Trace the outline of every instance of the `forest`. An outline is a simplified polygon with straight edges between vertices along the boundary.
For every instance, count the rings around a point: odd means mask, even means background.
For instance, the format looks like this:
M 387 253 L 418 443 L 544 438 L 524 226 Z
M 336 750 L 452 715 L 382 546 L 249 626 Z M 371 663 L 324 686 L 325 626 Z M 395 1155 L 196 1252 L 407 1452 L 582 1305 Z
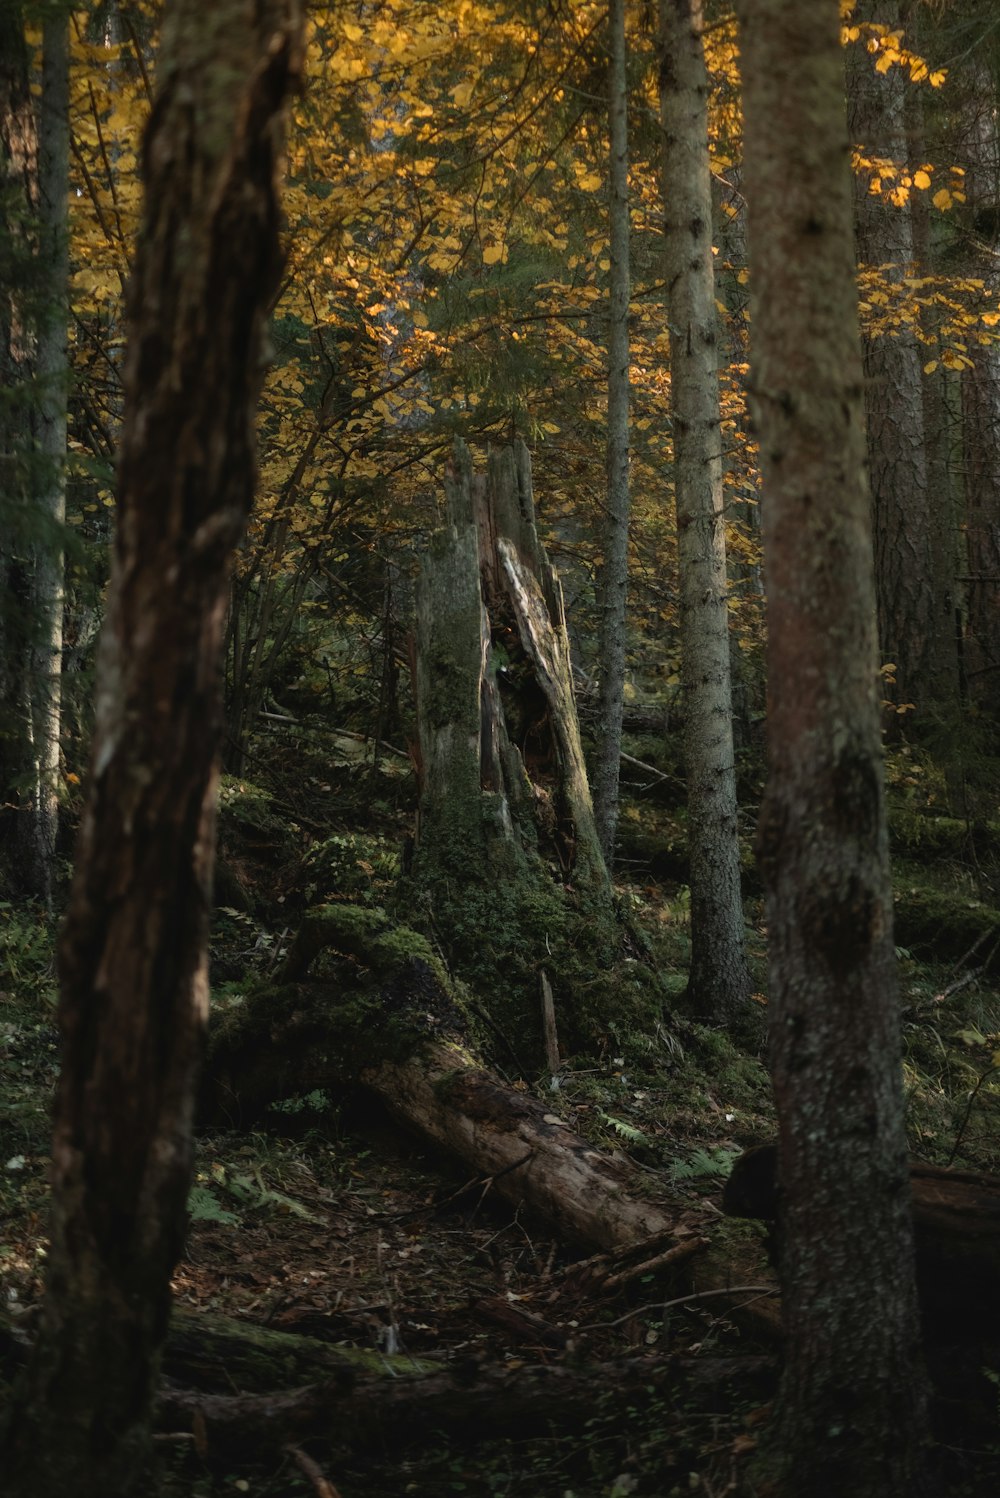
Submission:
M 988 0 L 0 0 L 0 1485 L 5 1498 L 299 1498 L 628 1498 L 978 1498 L 1000 1482 L 1000 21 Z

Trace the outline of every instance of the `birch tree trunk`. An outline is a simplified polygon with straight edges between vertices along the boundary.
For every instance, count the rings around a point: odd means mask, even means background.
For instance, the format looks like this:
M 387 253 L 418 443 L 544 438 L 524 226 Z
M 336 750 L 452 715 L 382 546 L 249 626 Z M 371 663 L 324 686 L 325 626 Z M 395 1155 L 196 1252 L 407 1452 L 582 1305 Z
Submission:
M 858 331 L 838 0 L 741 0 L 752 313 L 751 388 L 761 449 L 767 584 L 769 780 L 757 841 L 768 896 L 771 1057 L 779 1126 L 785 1364 L 775 1416 L 773 1454 L 782 1492 L 793 1498 L 910 1498 L 924 1491 L 921 1461 L 924 1411 L 903 1106 L 897 990 L 879 725 L 873 570 L 862 414 L 864 382 Z
M 39 319 L 36 366 L 38 385 L 37 444 L 40 466 L 35 504 L 41 526 L 31 579 L 32 649 L 29 662 L 29 727 L 34 773 L 30 808 L 24 831 L 35 890 L 51 903 L 58 825 L 64 576 L 61 534 L 65 519 L 65 470 L 67 446 L 68 353 L 67 344 L 69 147 L 69 13 L 51 12 L 43 22 L 42 81 L 39 116 L 39 243 L 44 302 Z
M 684 694 L 684 753 L 688 790 L 692 951 L 688 993 L 697 1011 L 714 1020 L 732 1019 L 750 995 L 741 894 L 731 695 L 716 311 L 713 267 L 711 192 L 708 146 L 708 80 L 704 57 L 702 0 L 660 0 L 660 105 L 663 134 L 663 189 L 665 220 L 665 271 L 669 300 L 672 421 L 681 603 L 682 678 Z
M 599 691 L 600 725 L 594 787 L 594 809 L 600 842 L 608 869 L 613 866 L 618 813 L 620 760 L 624 701 L 630 497 L 629 474 L 629 422 L 630 366 L 628 322 L 630 291 L 630 219 L 628 193 L 628 120 L 624 0 L 609 0 L 609 76 L 608 81 L 610 150 L 609 203 L 611 272 L 608 344 L 607 503 L 602 576 L 599 649 L 600 675 Z
M 283 101 L 298 57 L 298 9 L 288 0 L 223 0 L 212 6 L 175 0 L 164 25 L 157 97 L 143 147 L 146 203 L 130 294 L 118 518 L 112 584 L 98 667 L 97 718 L 89 790 L 60 955 L 60 1024 L 64 1049 L 53 1124 L 51 1244 L 36 1352 L 5 1427 L 5 1493 L 121 1498 L 148 1488 L 149 1417 L 170 1302 L 170 1277 L 183 1241 L 190 1170 L 194 1086 L 207 1014 L 207 941 L 220 721 L 220 648 L 232 552 L 244 525 L 254 485 L 254 410 L 262 370 L 263 319 L 280 269 L 276 172 Z
M 5 267 L 0 438 L 4 511 L 0 521 L 0 695 L 0 800 L 3 804 L 3 863 L 14 891 L 50 902 L 57 830 L 63 581 L 62 540 L 66 443 L 67 350 L 66 345 L 68 162 L 68 17 L 46 14 L 43 25 L 42 81 L 37 124 L 31 108 L 23 14 L 20 5 L 7 5 L 0 20 L 3 163 L 0 215 Z

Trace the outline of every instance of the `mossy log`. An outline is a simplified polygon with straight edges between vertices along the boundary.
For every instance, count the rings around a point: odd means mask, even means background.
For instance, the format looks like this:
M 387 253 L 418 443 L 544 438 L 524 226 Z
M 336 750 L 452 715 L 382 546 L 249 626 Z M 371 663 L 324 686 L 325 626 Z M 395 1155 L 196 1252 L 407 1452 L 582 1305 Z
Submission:
M 919 958 L 927 960 L 967 962 L 970 968 L 980 969 L 986 977 L 1000 973 L 1000 912 L 996 905 L 980 899 L 971 890 L 947 889 L 928 882 L 926 870 L 909 869 L 903 866 L 894 871 L 895 898 L 894 929 L 896 942 Z
M 486 1177 L 503 1197 L 540 1215 L 565 1238 L 607 1250 L 653 1235 L 669 1235 L 681 1214 L 664 1193 L 660 1202 L 650 1197 L 647 1178 L 626 1160 L 601 1155 L 529 1093 L 507 1086 L 480 1065 L 471 1050 L 467 1003 L 421 936 L 388 920 L 385 913 L 333 905 L 310 914 L 291 950 L 281 984 L 255 992 L 212 1024 L 204 1103 L 209 1114 L 245 1119 L 289 1093 L 359 1085 L 378 1096 L 394 1116 Z M 322 953 L 328 965 L 324 977 L 307 981 Z M 690 1231 L 678 1226 L 678 1242 L 691 1237 Z
M 413 922 L 433 932 L 454 971 L 470 982 L 502 1029 L 518 1035 L 535 1060 L 543 1055 L 538 993 L 543 971 L 555 992 L 560 1040 L 574 1050 L 606 1032 L 609 1024 L 651 1024 L 662 995 L 611 978 L 617 963 L 643 954 L 618 912 L 598 840 L 577 718 L 562 591 L 536 531 L 529 457 L 523 444 L 489 453 L 486 475 L 474 474 L 469 449 L 459 442 L 446 476 L 447 524 L 430 540 L 417 590 L 415 685 L 419 740 L 420 810 L 410 874 L 403 887 L 404 904 Z
M 910 1171 L 918 1286 L 927 1335 L 948 1338 L 971 1332 L 994 1338 L 1000 1334 L 1000 1178 L 983 1173 L 951 1169 L 913 1160 Z M 737 1161 L 724 1191 L 723 1206 L 729 1215 L 779 1222 L 778 1247 L 780 1251 L 780 1191 L 777 1176 L 777 1146 L 765 1144 L 747 1152 Z
M 554 1427 L 570 1431 L 599 1416 L 607 1418 L 652 1398 L 669 1403 L 680 1397 L 697 1406 L 706 1399 L 711 1409 L 725 1384 L 774 1380 L 773 1360 L 767 1358 L 723 1359 L 646 1356 L 591 1366 L 488 1366 L 464 1359 L 420 1376 L 338 1378 L 300 1388 L 263 1395 L 212 1395 L 172 1389 L 161 1394 L 157 1409 L 157 1426 L 162 1433 L 194 1430 L 202 1460 L 247 1466 L 291 1442 L 321 1439 L 336 1451 L 355 1450 L 374 1456 L 434 1442 L 452 1435 L 460 1438 L 464 1451 L 505 1436 L 550 1435 Z
M 164 1354 L 163 1372 L 167 1380 L 191 1390 L 237 1389 L 244 1393 L 261 1392 L 313 1382 L 332 1382 L 348 1389 L 362 1376 L 384 1378 L 429 1371 L 434 1365 L 427 1360 L 333 1345 L 318 1338 L 300 1335 L 215 1313 L 196 1312 L 177 1304 L 172 1309 L 169 1334 Z

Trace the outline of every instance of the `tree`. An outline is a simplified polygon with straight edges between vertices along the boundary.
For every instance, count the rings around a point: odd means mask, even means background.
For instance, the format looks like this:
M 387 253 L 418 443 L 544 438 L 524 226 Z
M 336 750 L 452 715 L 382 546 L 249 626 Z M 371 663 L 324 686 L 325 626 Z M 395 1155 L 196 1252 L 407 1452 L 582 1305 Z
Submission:
M 203 4 L 179 0 L 168 10 L 159 65 L 159 92 L 144 144 L 145 211 L 131 288 L 114 577 L 101 647 L 91 779 L 60 955 L 60 1024 L 64 1048 L 54 1121 L 51 1238 L 46 1291 L 37 1345 L 6 1429 L 9 1493 L 126 1495 L 144 1487 L 152 1394 L 169 1312 L 171 1273 L 182 1244 L 190 1173 L 193 1087 L 207 1013 L 207 939 L 221 707 L 219 665 L 231 557 L 249 509 L 254 484 L 254 411 L 261 374 L 264 317 L 280 270 L 276 173 L 284 96 L 298 66 L 298 8 L 289 0 Z
M 864 382 L 858 330 L 843 78 L 837 0 L 741 0 L 752 323 L 751 387 L 761 445 L 768 631 L 768 782 L 757 845 L 767 891 L 772 1069 L 779 1122 L 785 1364 L 775 1417 L 774 1450 L 782 1491 L 812 1498 L 909 1498 L 920 1491 L 923 1402 L 903 1109 L 899 1026 L 877 693 L 874 585 L 862 415 Z
M 67 348 L 69 141 L 69 19 L 67 11 L 51 10 L 43 16 L 42 81 L 39 112 L 39 243 L 44 302 L 39 318 L 36 371 L 39 386 L 37 446 L 41 463 L 37 502 L 44 523 L 40 546 L 36 546 L 30 603 L 33 645 L 30 667 L 30 734 L 34 772 L 29 836 L 38 892 L 50 902 L 58 827 L 64 581 L 61 537 L 64 526 L 67 440 L 68 353 Z
M 931 512 L 923 418 L 921 355 L 913 327 L 904 325 L 867 336 L 864 342 L 866 417 L 872 495 L 879 638 L 883 660 L 895 667 L 893 696 L 898 706 L 917 705 L 926 694 L 925 671 L 933 658 L 932 638 L 938 624 L 934 604 Z M 861 266 L 897 285 L 913 274 L 914 244 L 910 193 L 902 185 L 908 161 L 905 113 L 906 74 L 893 60 L 893 45 L 901 36 L 899 0 L 863 0 L 851 19 L 862 24 L 862 42 L 850 51 L 848 68 L 850 133 L 861 156 L 855 181 L 856 243 Z
M 717 321 L 713 270 L 711 185 L 708 146 L 708 83 L 703 44 L 703 15 L 700 0 L 662 0 L 660 11 L 660 104 L 663 135 L 663 184 L 666 278 L 669 296 L 671 397 L 680 585 L 680 617 L 684 714 L 684 755 L 688 794 L 692 950 L 688 992 L 698 1011 L 715 1019 L 731 1018 L 749 996 L 741 890 L 732 716 L 718 371 Z
M 22 5 L 13 3 L 0 6 L 0 447 L 0 483 L 2 531 L 0 562 L 0 799 L 3 809 L 3 862 L 9 883 L 20 893 L 44 893 L 45 873 L 34 857 L 32 794 L 36 776 L 30 736 L 34 705 L 31 674 L 34 646 L 30 605 L 34 556 L 40 540 L 32 501 L 39 471 L 33 450 L 36 340 L 39 310 L 37 129 L 30 93 L 29 56 Z
M 594 812 L 603 853 L 609 870 L 613 864 L 617 823 L 622 724 L 624 700 L 630 494 L 629 481 L 629 416 L 630 366 L 628 322 L 630 286 L 630 222 L 628 192 L 628 129 L 625 0 L 609 0 L 609 140 L 610 298 L 608 332 L 608 365 L 607 510 L 601 589 L 599 659 L 600 681 L 600 728 L 594 788 Z

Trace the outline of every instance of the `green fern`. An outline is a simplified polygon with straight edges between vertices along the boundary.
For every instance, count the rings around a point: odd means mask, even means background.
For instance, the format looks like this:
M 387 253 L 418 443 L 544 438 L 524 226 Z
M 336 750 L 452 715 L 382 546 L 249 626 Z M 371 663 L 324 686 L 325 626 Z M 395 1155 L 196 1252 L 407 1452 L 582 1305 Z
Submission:
M 607 1124 L 623 1139 L 630 1144 L 637 1144 L 648 1145 L 650 1141 L 647 1135 L 641 1130 L 626 1122 L 601 1111 L 601 1118 Z
M 711 1150 L 700 1147 L 692 1151 L 687 1160 L 675 1160 L 669 1168 L 667 1173 L 670 1180 L 675 1183 L 707 1177 L 727 1178 L 730 1173 L 734 1162 L 741 1151 L 727 1147 L 721 1147 Z

